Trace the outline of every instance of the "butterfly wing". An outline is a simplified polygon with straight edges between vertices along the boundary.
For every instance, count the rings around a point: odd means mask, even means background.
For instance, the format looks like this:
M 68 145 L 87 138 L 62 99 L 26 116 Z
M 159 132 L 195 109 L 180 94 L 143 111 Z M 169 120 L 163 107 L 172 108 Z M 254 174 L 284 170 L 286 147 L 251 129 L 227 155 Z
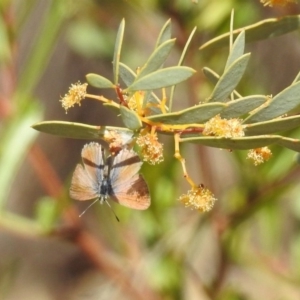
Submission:
M 74 171 L 71 183 L 70 191 L 70 195 L 73 199 L 78 200 L 88 200 L 96 198 L 100 196 L 99 187 L 103 179 L 103 170 L 104 166 L 102 148 L 98 143 L 91 143 L 84 146 L 81 154 L 84 167 L 79 164 Z
M 133 150 L 123 149 L 119 153 L 114 159 L 111 167 L 110 174 L 110 180 L 112 188 L 112 192 L 110 195 L 111 199 L 117 202 L 122 205 L 133 209 L 137 209 L 141 210 L 146 209 L 150 206 L 151 201 L 147 184 L 142 176 L 138 173 L 141 167 L 142 163 L 139 157 Z
M 84 166 L 85 169 L 92 181 L 93 181 L 99 185 L 99 184 L 103 179 L 103 171 L 104 167 L 103 152 L 102 146 L 98 143 L 92 142 L 93 143 L 86 144 L 82 150 L 81 155 Z
M 70 194 L 71 198 L 82 201 L 97 198 L 99 195 L 98 189 L 98 185 L 92 180 L 91 179 L 87 172 L 83 167 L 81 164 L 78 164 L 73 174 L 72 181 L 71 179 Z

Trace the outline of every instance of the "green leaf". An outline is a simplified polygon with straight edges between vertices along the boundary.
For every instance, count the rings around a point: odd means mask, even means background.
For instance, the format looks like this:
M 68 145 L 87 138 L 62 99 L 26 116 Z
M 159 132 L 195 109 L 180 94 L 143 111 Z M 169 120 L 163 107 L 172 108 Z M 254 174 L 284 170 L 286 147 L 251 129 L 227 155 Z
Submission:
M 153 72 L 133 82 L 133 84 L 127 88 L 127 91 L 147 90 L 151 90 L 170 86 L 174 85 L 186 80 L 194 74 L 196 71 L 188 67 L 176 66 L 172 67 L 166 68 Z
M 297 152 L 300 152 L 300 140 L 298 139 L 289 138 L 285 137 L 281 137 L 281 139 L 275 144 L 277 144 L 281 146 Z
M 136 76 L 135 72 L 131 70 L 128 66 L 121 62 L 119 64 L 119 73 L 121 78 L 125 84 L 126 86 L 130 86 L 134 81 L 136 77 Z
M 37 222 L 41 228 L 44 232 L 49 232 L 53 229 L 56 224 L 56 220 L 58 216 L 58 204 L 56 200 L 50 197 L 44 197 L 37 202 L 36 213 L 36 218 Z
M 207 67 L 204 67 L 202 70 L 203 73 L 208 80 L 213 84 L 217 84 L 220 78 L 219 74 L 218 74 L 214 71 L 211 69 Z M 235 89 L 233 92 L 236 97 L 240 98 L 242 97 Z
M 187 52 L 187 50 L 189 46 L 193 36 L 196 30 L 196 27 L 194 27 L 194 28 L 189 36 L 179 60 L 178 65 L 179 66 L 181 66 L 183 62 Z M 169 100 L 169 111 L 172 111 L 173 103 L 174 94 L 176 86 L 172 86 L 170 93 Z
M 251 135 L 270 134 L 282 131 L 293 129 L 300 126 L 300 116 L 298 115 L 295 116 L 280 118 L 273 120 L 272 120 L 246 125 L 245 130 L 245 132 L 247 136 Z
M 242 98 L 240 98 L 236 100 L 227 102 L 226 104 L 229 105 L 220 113 L 220 117 L 229 119 L 230 118 L 235 118 L 240 117 L 250 112 L 266 102 L 267 101 L 267 97 L 262 95 L 252 95 Z
M 120 111 L 122 119 L 123 122 L 126 127 L 132 130 L 137 130 L 141 128 L 142 127 L 142 123 L 138 115 L 133 111 L 124 106 L 120 106 Z
M 216 84 L 218 81 L 220 77 L 216 72 L 211 69 L 207 67 L 204 67 L 202 70 L 202 71 L 205 76 L 212 84 Z
M 181 138 L 180 142 L 195 143 L 200 144 L 211 147 L 227 149 L 238 150 L 243 150 L 259 148 L 265 146 L 278 142 L 281 138 L 281 136 L 273 135 L 265 135 L 261 136 L 246 137 L 238 138 L 234 138 L 212 137 L 205 137 L 201 136 L 199 137 Z
M 105 140 L 104 136 L 108 134 L 109 132 L 114 131 L 128 139 L 132 137 L 133 133 L 132 131 L 125 128 L 106 126 L 95 126 L 79 123 L 59 121 L 45 121 L 32 125 L 32 128 L 41 132 L 50 134 L 65 138 L 88 139 L 101 139 Z
M 295 82 L 300 81 L 300 73 L 299 71 L 293 82 L 293 83 L 297 83 Z
M 159 122 L 165 124 L 184 125 L 193 124 L 195 123 L 200 124 L 205 122 L 219 113 L 227 106 L 223 103 L 207 103 L 199 105 L 177 112 L 170 113 L 157 115 L 149 117 L 147 118 L 154 122 Z
M 32 101 L 32 102 L 25 107 L 19 107 L 19 111 L 23 111 L 21 114 L 17 114 L 6 125 L 1 138 L 0 151 L 0 179 L 0 210 L 2 210 L 5 205 L 7 200 L 7 196 L 9 192 L 17 171 L 20 165 L 24 160 L 27 152 L 37 136 L 37 132 L 34 132 L 30 127 L 32 123 L 39 121 L 42 117 L 42 109 Z
M 171 38 L 171 19 L 169 19 L 164 25 L 161 30 L 157 40 L 155 48 L 159 47 L 160 45 Z
M 166 41 L 156 48 L 140 71 L 137 75 L 136 80 L 137 80 L 143 77 L 148 74 L 153 72 L 160 68 L 165 61 L 175 43 L 175 39 L 171 39 L 171 40 Z
M 258 110 L 247 118 L 243 123 L 246 124 L 265 121 L 270 120 L 274 118 L 279 117 L 287 113 L 300 104 L 300 82 L 298 81 L 282 91 L 269 101 L 268 105 L 266 105 L 262 108 Z
M 119 65 L 121 53 L 122 44 L 123 40 L 125 25 L 125 21 L 123 18 L 120 24 L 116 39 L 115 47 L 114 51 L 113 64 L 114 82 L 116 86 L 118 84 L 119 76 Z
M 22 71 L 18 77 L 18 93 L 25 95 L 31 94 L 35 87 L 39 83 L 45 69 L 52 56 L 53 51 L 57 44 L 57 40 L 63 28 L 63 24 L 66 19 L 67 8 L 70 12 L 69 5 L 64 1 L 51 1 L 41 23 L 39 23 L 38 34 L 35 38 L 22 67 Z M 23 97 L 18 98 L 22 99 Z
M 115 88 L 115 85 L 110 81 L 104 77 L 101 76 L 97 74 L 96 74 L 91 73 L 86 75 L 87 82 L 92 86 L 98 88 Z
M 178 64 L 179 66 L 182 65 L 183 62 L 185 57 L 186 57 L 187 51 L 188 48 L 194 35 L 196 31 L 197 27 L 194 27 L 186 43 L 182 53 L 179 60 Z
M 232 63 L 238 59 L 244 54 L 245 42 L 245 31 L 243 30 L 238 36 L 235 41 L 233 45 L 226 63 L 225 70 L 229 67 L 230 67 Z
M 222 76 L 221 76 L 212 93 L 208 99 L 210 99 L 207 101 L 214 102 L 225 102 L 231 93 L 232 93 L 239 82 L 244 73 L 250 57 L 250 53 L 247 53 L 242 56 L 237 60 L 233 63 L 231 65 L 228 69 L 226 69 Z
M 289 16 L 278 18 L 267 19 L 245 27 L 237 29 L 233 31 L 234 36 L 236 36 L 243 30 L 245 30 L 245 37 L 246 43 L 259 40 L 276 37 L 292 31 L 296 30 L 300 28 L 300 15 L 293 15 Z M 198 49 L 203 50 L 211 50 L 219 48 L 223 46 L 227 46 L 230 33 L 226 33 L 209 41 L 203 45 Z

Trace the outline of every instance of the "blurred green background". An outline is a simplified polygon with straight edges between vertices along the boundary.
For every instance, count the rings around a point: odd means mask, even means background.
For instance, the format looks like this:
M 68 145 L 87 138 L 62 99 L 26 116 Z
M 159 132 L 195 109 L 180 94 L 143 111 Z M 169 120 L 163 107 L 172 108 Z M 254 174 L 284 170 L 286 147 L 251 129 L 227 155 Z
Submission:
M 89 203 L 76 203 L 67 195 L 72 173 L 79 160 L 81 149 L 87 141 L 66 139 L 39 133 L 30 127 L 33 123 L 44 120 L 60 120 L 98 125 L 122 126 L 121 120 L 103 106 L 88 100 L 64 113 L 59 100 L 77 80 L 84 82 L 86 73 L 96 73 L 112 78 L 112 59 L 115 36 L 121 19 L 125 18 L 126 24 L 122 60 L 135 69 L 143 64 L 152 50 L 161 27 L 170 17 L 177 48 L 170 57 L 170 63 L 176 62 L 193 27 L 198 27 L 184 64 L 198 70 L 197 74 L 176 89 L 174 110 L 185 108 L 196 104 L 208 96 L 212 88 L 202 75 L 201 68 L 208 66 L 221 74 L 228 54 L 228 47 L 205 52 L 197 50 L 203 43 L 229 30 L 231 9 L 235 9 L 235 27 L 246 26 L 264 19 L 296 14 L 300 13 L 299 4 L 276 8 L 265 8 L 256 0 L 166 0 L 160 1 L 150 0 L 136 1 L 90 0 L 74 1 L 46 0 L 34 1 L 0 0 L 0 266 L 0 299 L 44 300 L 61 299 L 190 299 L 218 299 L 222 300 L 253 299 L 300 299 L 300 206 L 299 171 L 294 152 L 273 146 L 273 158 L 263 166 L 255 167 L 245 159 L 245 152 L 233 152 L 186 144 L 182 149 L 190 175 L 199 183 L 203 183 L 212 190 L 218 199 L 212 212 L 204 214 L 184 208 L 176 199 L 189 188 L 183 178 L 179 162 L 173 158 L 174 147 L 172 138 L 163 138 L 165 161 L 157 166 L 143 165 L 143 173 L 150 187 L 152 205 L 148 211 L 135 211 L 112 204 L 121 222 L 117 222 L 107 205 L 95 205 L 78 220 L 78 216 Z M 255 94 L 274 95 L 290 84 L 300 69 L 300 49 L 299 32 L 293 32 L 277 38 L 248 44 L 245 52 L 252 52 L 250 63 L 238 90 L 242 95 Z M 108 98 L 115 99 L 115 94 L 105 91 L 99 91 Z M 300 130 L 292 130 L 288 135 L 300 137 Z

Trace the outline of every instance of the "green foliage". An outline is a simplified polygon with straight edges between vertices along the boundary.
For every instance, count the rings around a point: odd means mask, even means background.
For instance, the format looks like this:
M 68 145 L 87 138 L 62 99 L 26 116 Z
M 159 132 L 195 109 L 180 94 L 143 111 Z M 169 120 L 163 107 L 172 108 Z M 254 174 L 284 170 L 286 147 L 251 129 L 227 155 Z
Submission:
M 299 15 L 292 15 L 279 18 L 274 18 L 263 20 L 249 26 L 243 27 L 242 31 L 245 30 L 245 38 L 247 43 L 250 42 L 271 38 L 285 34 L 295 30 L 299 29 L 300 25 L 299 21 L 300 17 Z M 227 44 L 230 33 L 227 33 L 215 38 L 204 44 L 200 48 L 200 50 L 209 50 L 223 46 Z M 237 29 L 233 31 L 234 36 L 236 36 L 240 33 L 241 29 Z
M 297 80 L 291 85 L 270 100 L 265 96 L 251 95 L 244 97 L 240 96 L 235 90 L 245 71 L 251 54 L 244 54 L 245 38 L 252 27 L 246 27 L 237 37 L 230 51 L 223 74 L 219 76 L 213 71 L 206 67 L 204 73 L 215 85 L 214 89 L 204 103 L 176 112 L 163 113 L 147 116 L 143 119 L 144 115 L 124 106 L 124 103 L 119 106 L 120 112 L 124 125 L 129 129 L 135 131 L 140 130 L 149 121 L 152 126 L 160 127 L 164 124 L 168 126 L 182 125 L 181 136 L 181 142 L 188 143 L 200 143 L 207 146 L 231 149 L 249 149 L 261 147 L 276 143 L 291 149 L 298 151 L 298 141 L 292 140 L 279 136 L 265 136 L 269 134 L 295 128 L 298 124 L 296 118 L 286 117 L 279 118 L 300 105 L 299 89 L 300 85 Z M 120 61 L 125 25 L 124 19 L 120 25 L 116 41 L 113 63 L 114 80 L 115 84 L 100 75 L 94 74 L 87 74 L 87 80 L 92 86 L 100 88 L 116 88 L 119 82 L 119 75 L 127 86 L 121 93 L 129 98 L 139 91 L 150 91 L 175 85 L 188 79 L 195 72 L 191 68 L 182 66 L 162 67 L 175 43 L 175 39 L 170 39 L 170 20 L 165 24 L 160 33 L 154 50 L 144 65 L 140 68 L 136 74 L 126 65 Z M 245 137 L 234 137 L 230 139 L 219 136 L 202 136 L 197 130 L 193 135 L 193 126 L 203 124 L 218 114 L 223 118 L 242 118 L 245 131 Z M 50 133 L 42 123 L 33 126 L 39 130 Z M 81 125 L 79 137 L 84 137 L 84 130 L 90 130 L 86 125 Z M 175 130 L 169 129 L 159 131 L 168 135 Z M 185 128 L 189 128 L 189 137 L 183 137 Z M 60 135 L 59 122 L 54 125 L 57 130 L 56 134 Z M 182 62 L 187 50 L 184 49 L 180 62 Z M 86 133 L 87 140 L 91 137 L 90 132 Z M 64 128 L 73 124 L 64 124 Z M 261 126 L 252 125 L 259 122 Z M 263 23 L 263 27 L 270 23 Z M 266 123 L 266 129 L 262 129 Z M 187 45 L 191 42 L 189 38 Z M 215 44 L 219 40 L 214 40 Z M 233 95 L 237 95 L 235 100 Z M 143 108 L 146 103 L 142 103 Z
M 133 134 L 131 130 L 125 128 L 121 128 L 108 126 L 93 126 L 85 124 L 77 123 L 73 122 L 55 121 L 43 121 L 45 122 L 40 122 L 36 124 L 32 125 L 32 128 L 39 131 L 55 135 L 66 138 L 85 139 L 105 139 L 105 135 L 106 131 L 110 132 L 115 131 L 121 134 L 123 134 L 129 137 Z
M 233 0 L 226 3 L 218 0 L 199 1 L 197 5 L 191 1 L 140 2 L 147 12 L 142 17 L 135 11 L 137 3 L 131 2 L 129 11 L 123 10 L 126 2 L 105 1 L 99 5 L 85 2 L 76 17 L 68 20 L 67 24 L 79 24 L 73 37 L 90 33 L 87 26 L 80 31 L 80 23 L 86 17 L 92 25 L 92 46 L 97 44 L 96 37 L 107 52 L 98 52 L 106 57 L 111 45 L 110 39 L 106 44 L 97 33 L 112 31 L 109 26 L 125 16 L 128 23 L 130 38 L 125 37 L 125 20 L 120 23 L 114 50 L 109 59 L 113 61 L 111 75 L 89 73 L 85 79 L 92 86 L 100 89 L 99 94 L 106 93 L 108 88 L 116 92 L 116 97 L 92 95 L 85 96 L 103 103 L 103 110 L 109 108 L 123 121 L 124 127 L 104 126 L 103 120 L 96 125 L 62 121 L 44 121 L 41 99 L 33 95 L 46 67 L 65 21 L 70 16 L 69 5 L 61 1 L 51 1 L 39 29 L 39 33 L 9 97 L 13 106 L 12 114 L 4 120 L 0 133 L 0 226 L 3 233 L 35 245 L 45 240 L 76 249 L 78 261 L 89 261 L 92 265 L 91 279 L 96 268 L 101 277 L 100 291 L 94 290 L 96 299 L 119 298 L 142 299 L 272 299 L 283 298 L 289 300 L 298 299 L 299 265 L 299 207 L 298 164 L 292 151 L 300 152 L 299 126 L 299 73 L 290 85 L 272 97 L 270 92 L 245 95 L 246 85 L 255 91 L 256 78 L 251 74 L 244 80 L 249 62 L 257 59 L 257 52 L 244 54 L 245 44 L 255 40 L 272 38 L 299 28 L 299 15 L 288 16 L 260 21 L 249 26 L 239 28 L 209 41 L 196 52 L 194 44 L 208 35 L 199 24 L 203 24 L 218 34 L 228 26 L 227 16 L 232 6 L 236 6 L 237 23 L 245 24 L 248 13 L 247 7 L 251 7 L 253 16 L 259 16 L 258 3 Z M 35 214 L 27 207 L 26 216 L 7 208 L 14 205 L 6 202 L 11 190 L 18 190 L 18 184 L 13 185 L 22 162 L 26 162 L 25 174 L 32 158 L 31 147 L 35 142 L 38 131 L 59 137 L 110 142 L 109 137 L 115 134 L 120 135 L 126 143 L 145 133 L 155 132 L 163 140 L 165 162 L 157 166 L 143 165 L 143 174 L 149 184 L 152 201 L 151 208 L 141 213 L 117 206 L 113 207 L 121 222 L 116 222 L 107 205 L 96 205 L 79 220 L 75 202 L 68 199 L 69 177 L 62 192 L 56 187 L 51 190 L 43 185 L 45 196 L 34 200 Z M 199 186 L 210 184 L 219 198 L 211 214 L 199 214 L 198 210 L 189 211 L 175 201 L 183 184 L 177 168 L 181 165 L 173 161 L 173 145 L 168 144 L 172 135 L 181 153 L 193 175 L 204 175 L 196 179 Z M 226 121 L 238 119 L 244 131 L 244 136 L 230 137 L 203 134 L 204 126 L 218 116 Z M 1 263 L 0 282 L 0 295 L 6 297 L 15 288 L 13 284 L 20 274 L 14 260 L 7 260 L 3 255 L 6 264 Z M 8 29 L 7 18 L 0 20 L 1 62 L 10 67 L 15 55 L 13 44 L 14 35 Z M 273 160 L 256 168 L 245 159 L 243 151 L 268 146 L 272 146 Z M 133 40 L 140 39 L 139 47 L 143 44 L 139 31 L 156 45 L 140 67 L 135 61 L 145 49 L 135 47 Z M 160 22 L 154 9 L 167 19 L 171 10 L 180 41 L 171 38 L 171 19 L 165 23 L 155 39 L 149 38 Z M 37 256 L 47 263 L 56 255 L 70 275 L 77 266 L 72 254 L 64 260 L 60 252 L 49 258 L 42 250 Z M 41 159 L 38 164 L 44 174 L 35 176 L 33 180 L 44 179 L 53 184 L 47 164 Z M 220 46 L 227 46 L 231 34 L 235 39 L 230 48 L 227 59 L 220 55 Z M 205 64 L 211 66 L 215 64 L 220 75 L 209 67 L 203 67 L 203 74 L 195 73 L 205 54 Z M 16 248 L 10 256 L 26 260 L 29 251 L 21 249 L 22 255 L 17 255 Z M 89 39 L 77 38 L 87 50 Z M 80 295 L 94 288 L 92 280 L 88 280 L 89 285 Z M 73 150 L 69 148 L 61 155 L 65 160 Z M 214 86 L 209 91 L 202 74 Z M 34 1 L 24 3 L 29 13 Z M 174 101 L 180 102 L 180 109 L 174 110 Z M 196 151 L 190 152 L 190 144 L 196 144 Z M 84 202 L 79 204 L 81 212 L 88 204 Z M 80 281 L 81 270 L 76 271 L 76 280 Z M 201 146 L 231 150 L 218 151 Z M 93 58 L 92 51 L 87 54 L 89 59 Z M 130 53 L 133 64 L 127 62 Z M 112 9 L 108 15 L 106 4 Z M 43 276 L 38 283 L 43 287 Z M 142 27 L 133 31 L 138 23 Z M 259 71 L 264 71 L 265 66 L 261 65 Z M 89 107 L 87 102 L 80 109 Z M 3 1 L 0 9 L 6 9 Z M 58 170 L 65 166 L 53 166 Z M 59 177 L 69 172 L 64 170 Z M 108 17 L 101 20 L 98 15 Z M 96 219 L 92 211 L 97 211 Z M 79 291 L 71 291 L 73 296 Z M 61 204 L 68 202 L 62 209 Z M 7 243 L 2 248 L 6 251 Z

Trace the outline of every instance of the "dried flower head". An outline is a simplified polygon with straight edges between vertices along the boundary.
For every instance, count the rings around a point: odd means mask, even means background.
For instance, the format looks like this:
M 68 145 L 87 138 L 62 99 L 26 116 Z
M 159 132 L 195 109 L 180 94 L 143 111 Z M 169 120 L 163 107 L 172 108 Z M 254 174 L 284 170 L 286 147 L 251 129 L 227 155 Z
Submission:
M 266 6 L 271 6 L 269 7 L 278 6 L 284 6 L 288 4 L 289 3 L 295 3 L 298 1 L 294 0 L 261 0 L 261 3 L 263 3 L 265 7 Z
M 267 147 L 261 147 L 263 148 L 252 149 L 248 151 L 247 158 L 252 160 L 255 166 L 256 166 L 265 162 L 266 161 L 268 161 L 272 155 L 272 154 L 271 150 Z
M 110 153 L 115 154 L 119 152 L 124 146 L 129 144 L 132 140 L 132 135 L 134 134 L 130 134 L 125 132 L 118 132 L 114 130 L 105 130 L 104 135 L 104 139 L 109 145 Z
M 84 99 L 86 95 L 87 83 L 82 84 L 79 82 L 76 83 L 71 85 L 67 94 L 65 94 L 65 96 L 60 99 L 60 102 L 62 102 L 62 106 L 66 111 L 67 114 L 67 110 L 77 104 L 80 106 L 80 102 Z
M 141 148 L 141 153 L 144 161 L 148 162 L 148 163 L 153 165 L 158 164 L 164 160 L 163 153 L 163 144 L 161 144 L 158 140 L 157 134 L 155 133 L 145 133 L 147 134 L 143 134 L 139 135 L 136 141 L 137 145 Z
M 213 136 L 229 138 L 233 138 L 240 137 L 244 136 L 244 130 L 240 119 L 235 118 L 229 119 L 223 119 L 219 116 L 221 115 L 216 115 L 216 116 L 212 118 L 207 122 L 204 124 L 203 135 L 209 136 Z
M 191 209 L 195 209 L 201 212 L 206 212 L 211 210 L 214 204 L 217 199 L 216 199 L 211 191 L 207 189 L 202 185 L 201 185 L 197 187 L 194 187 L 190 190 L 189 190 L 187 194 L 184 194 L 180 196 L 179 201 L 183 203 L 186 207 L 191 207 Z

